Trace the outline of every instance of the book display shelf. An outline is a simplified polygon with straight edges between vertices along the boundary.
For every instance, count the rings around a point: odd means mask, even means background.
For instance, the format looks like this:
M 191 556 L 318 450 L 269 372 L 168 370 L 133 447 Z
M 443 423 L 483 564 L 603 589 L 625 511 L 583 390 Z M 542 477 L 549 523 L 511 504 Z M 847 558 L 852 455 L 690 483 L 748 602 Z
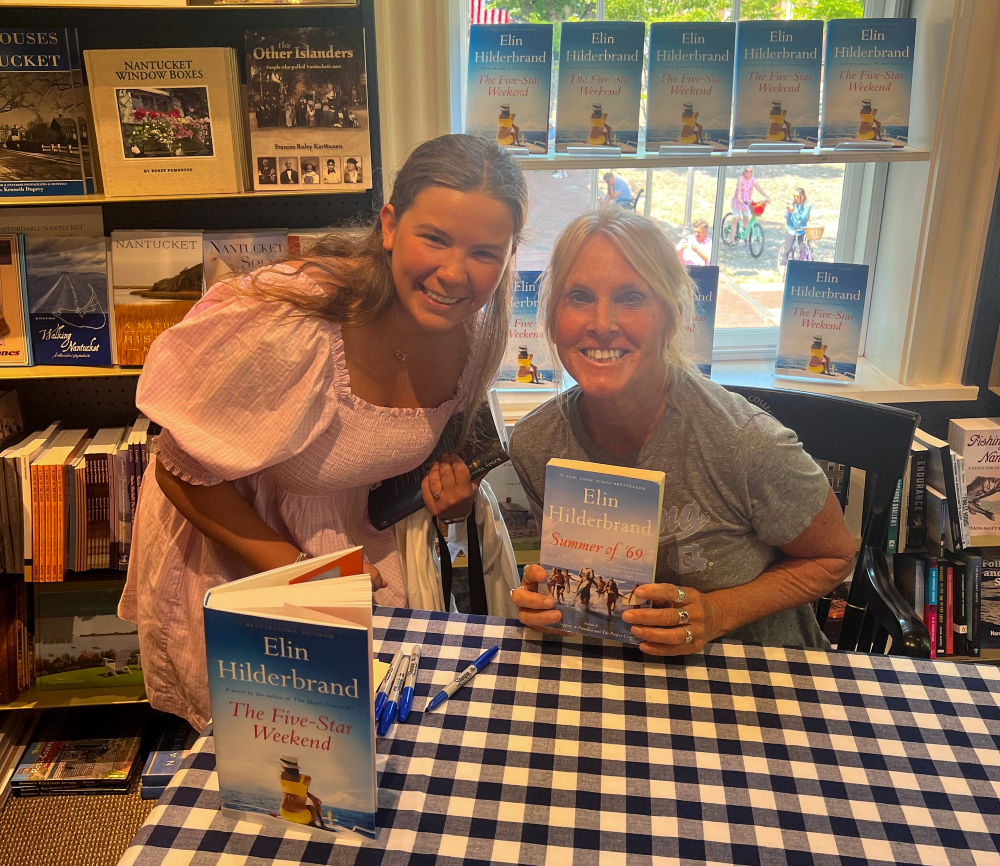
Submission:
M 382 174 L 373 0 L 363 0 L 356 4 L 147 8 L 103 6 L 4 7 L 4 28 L 76 28 L 81 50 L 105 49 L 223 47 L 236 49 L 241 86 L 245 94 L 247 73 L 243 55 L 245 30 L 350 26 L 363 29 L 373 189 L 360 192 L 281 194 L 249 191 L 236 194 L 132 196 L 111 198 L 100 195 L 7 198 L 0 201 L 0 209 L 54 205 L 101 205 L 106 236 L 117 230 L 252 230 L 279 227 L 292 231 L 347 224 L 352 220 L 372 214 Z M 102 427 L 129 425 L 136 419 L 135 395 L 141 367 L 39 366 L 0 369 L 3 390 L 17 390 L 26 431 L 42 429 L 54 421 L 92 431 Z M 34 686 L 0 709 L 34 710 L 85 705 L 133 703 L 146 700 L 142 686 L 116 686 L 112 684 L 98 688 L 41 691 Z M 79 580 L 124 580 L 124 573 L 116 570 L 70 573 L 63 584 L 45 584 L 69 589 Z M 3 574 L 0 581 L 23 581 L 22 574 Z

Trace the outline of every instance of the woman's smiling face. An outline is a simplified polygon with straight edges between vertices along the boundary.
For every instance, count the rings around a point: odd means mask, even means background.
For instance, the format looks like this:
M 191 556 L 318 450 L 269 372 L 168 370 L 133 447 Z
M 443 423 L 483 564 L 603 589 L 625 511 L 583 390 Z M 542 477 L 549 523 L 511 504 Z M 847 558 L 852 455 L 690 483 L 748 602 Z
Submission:
M 430 187 L 421 191 L 407 210 L 397 219 L 391 205 L 386 205 L 381 212 L 384 248 L 392 253 L 392 272 L 398 298 L 416 322 L 426 330 L 445 331 L 472 315 L 483 307 L 496 289 L 511 256 L 514 234 L 514 219 L 506 206 L 485 194 L 462 192 L 442 187 Z
M 554 338 L 559 357 L 566 370 L 579 384 L 584 394 L 597 398 L 615 398 L 634 390 L 640 392 L 653 381 L 659 382 L 662 375 L 664 342 L 668 324 L 664 306 L 651 287 L 632 268 L 612 242 L 600 235 L 594 235 L 585 242 L 567 278 L 555 310 Z

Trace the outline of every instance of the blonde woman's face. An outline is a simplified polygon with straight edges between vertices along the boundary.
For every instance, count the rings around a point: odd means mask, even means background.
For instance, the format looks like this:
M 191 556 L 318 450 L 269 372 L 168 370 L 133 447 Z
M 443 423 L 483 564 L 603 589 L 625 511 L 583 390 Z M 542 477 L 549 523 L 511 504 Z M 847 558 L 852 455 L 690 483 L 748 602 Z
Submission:
M 554 336 L 559 358 L 567 371 L 578 383 L 585 394 L 598 398 L 620 397 L 632 389 L 642 391 L 642 383 L 661 368 L 667 323 L 663 305 L 650 286 L 631 267 L 615 246 L 599 234 L 586 241 L 568 275 L 564 290 L 556 306 Z
M 497 287 L 511 256 L 514 231 L 513 219 L 507 207 L 494 199 L 479 193 L 465 193 L 441 187 L 430 187 L 419 193 L 410 207 L 397 220 L 392 205 L 386 205 L 381 212 L 384 248 L 392 253 L 392 272 L 398 298 L 413 318 L 426 330 L 446 331 L 484 307 Z

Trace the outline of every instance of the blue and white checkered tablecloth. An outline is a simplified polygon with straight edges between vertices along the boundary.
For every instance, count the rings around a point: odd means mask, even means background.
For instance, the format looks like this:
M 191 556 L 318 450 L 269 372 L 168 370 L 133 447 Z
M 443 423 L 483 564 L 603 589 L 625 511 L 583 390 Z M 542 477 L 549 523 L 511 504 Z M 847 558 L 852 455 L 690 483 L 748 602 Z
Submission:
M 291 829 L 283 833 L 221 815 L 212 737 L 201 739 L 121 860 L 120 866 L 427 863 L 632 864 L 662 863 L 809 864 L 905 863 L 932 866 L 1000 864 L 1000 671 L 995 667 L 717 643 L 703 654 L 666 662 L 648 659 L 632 646 L 533 636 L 511 620 L 378 608 L 375 645 L 384 661 L 403 643 L 420 642 L 424 652 L 413 716 L 378 742 L 380 777 L 377 841 L 356 844 L 322 842 Z M 421 714 L 426 700 L 480 653 L 499 642 L 499 658 L 435 714 Z

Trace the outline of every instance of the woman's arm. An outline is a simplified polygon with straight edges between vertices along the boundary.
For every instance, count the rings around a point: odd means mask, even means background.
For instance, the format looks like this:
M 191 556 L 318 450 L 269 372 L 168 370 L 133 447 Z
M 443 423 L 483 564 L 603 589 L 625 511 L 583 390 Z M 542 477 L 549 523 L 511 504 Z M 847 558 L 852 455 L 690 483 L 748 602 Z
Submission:
M 704 593 L 685 586 L 687 600 L 676 607 L 631 610 L 623 614 L 623 620 L 633 624 L 633 633 L 644 641 L 639 647 L 646 653 L 658 655 L 675 655 L 701 651 L 706 643 L 752 622 L 815 600 L 838 586 L 852 570 L 854 559 L 854 543 L 835 495 L 829 489 L 824 506 L 804 531 L 793 540 L 779 547 L 784 556 L 753 580 L 743 585 Z M 635 597 L 652 600 L 654 605 L 673 603 L 678 599 L 677 587 L 670 584 L 648 584 L 637 588 Z M 680 608 L 687 609 L 689 620 L 681 624 Z M 685 627 L 694 638 L 687 644 Z

